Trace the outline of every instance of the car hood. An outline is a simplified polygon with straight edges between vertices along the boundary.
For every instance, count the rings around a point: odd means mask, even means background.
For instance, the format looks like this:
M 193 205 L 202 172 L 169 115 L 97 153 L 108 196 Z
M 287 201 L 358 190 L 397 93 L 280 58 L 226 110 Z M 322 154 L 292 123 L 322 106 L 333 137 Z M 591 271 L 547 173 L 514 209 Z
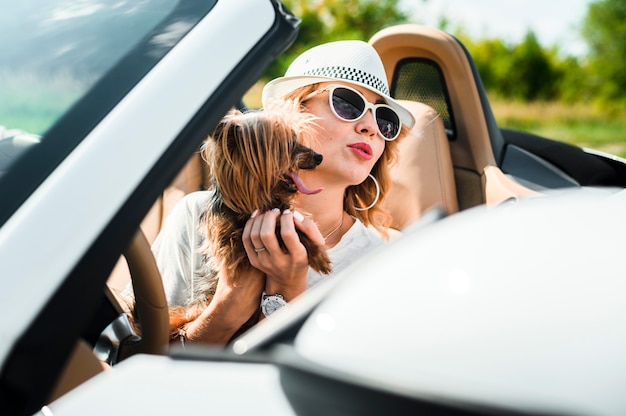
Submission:
M 51 404 L 39 414 L 43 416 L 50 414 L 67 416 L 72 415 L 98 414 L 103 415 L 180 414 L 263 414 L 264 409 L 272 408 L 272 414 L 289 415 L 294 414 L 280 386 L 278 368 L 269 364 L 175 360 L 169 357 L 149 355 L 135 355 L 112 369 L 90 380 Z
M 295 340 L 295 350 L 308 361 L 347 377 L 354 382 L 411 397 L 439 402 L 527 411 L 615 414 L 626 413 L 626 402 L 619 386 L 626 386 L 626 278 L 621 262 L 626 232 L 626 192 L 588 189 L 562 193 L 494 208 L 476 208 L 408 233 L 342 274 L 346 279 L 325 298 L 306 322 Z

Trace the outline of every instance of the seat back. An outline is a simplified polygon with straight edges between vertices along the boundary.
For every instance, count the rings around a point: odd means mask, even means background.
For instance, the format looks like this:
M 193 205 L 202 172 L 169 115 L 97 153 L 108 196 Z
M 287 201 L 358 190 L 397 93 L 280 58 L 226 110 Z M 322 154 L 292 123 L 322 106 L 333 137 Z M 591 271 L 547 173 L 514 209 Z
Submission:
M 464 210 L 485 202 L 482 175 L 484 167 L 490 165 L 497 165 L 490 136 L 499 134 L 498 128 L 491 129 L 491 113 L 488 101 L 483 100 L 481 85 L 472 66 L 472 62 L 462 45 L 452 36 L 438 29 L 416 24 L 390 26 L 378 32 L 369 41 L 382 58 L 388 77 L 391 93 L 396 99 L 401 99 L 422 102 L 434 108 L 444 120 L 454 169 L 459 209 Z
M 157 200 L 141 223 L 141 228 L 149 242 L 152 243 L 160 230 L 165 219 L 179 200 L 188 193 L 203 189 L 205 185 L 204 163 L 201 159 L 199 153 L 194 153 L 183 169 L 177 176 L 170 186 L 164 190 L 162 194 Z
M 477 69 L 468 51 L 458 39 L 441 30 L 417 24 L 406 24 L 385 28 L 374 35 L 369 41 L 381 56 L 386 70 L 392 96 L 398 99 L 422 102 L 436 110 L 444 121 L 453 168 L 458 208 L 462 210 L 486 203 L 490 205 L 499 203 L 506 199 L 538 195 L 503 174 L 500 168 L 505 147 L 505 143 L 497 124 Z
M 181 199 L 188 193 L 203 189 L 206 187 L 206 177 L 204 168 L 204 164 L 199 153 L 194 154 L 169 187 L 165 189 L 161 195 L 155 202 L 146 216 L 143 220 L 140 226 L 149 243 L 152 244 L 162 227 L 164 221 L 179 200 Z M 107 282 L 110 289 L 116 294 L 121 293 L 126 287 L 130 279 L 129 269 L 125 259 L 121 257 L 114 268 Z
M 425 104 L 413 101 L 401 100 L 399 102 L 411 112 L 415 118 L 416 122 L 409 135 L 399 143 L 399 162 L 391 168 L 392 180 L 392 186 L 384 202 L 384 206 L 389 210 L 393 217 L 392 227 L 401 230 L 416 220 L 427 210 L 434 207 L 441 207 L 448 215 L 459 211 L 452 162 L 448 140 L 445 130 L 443 120 L 435 110 Z

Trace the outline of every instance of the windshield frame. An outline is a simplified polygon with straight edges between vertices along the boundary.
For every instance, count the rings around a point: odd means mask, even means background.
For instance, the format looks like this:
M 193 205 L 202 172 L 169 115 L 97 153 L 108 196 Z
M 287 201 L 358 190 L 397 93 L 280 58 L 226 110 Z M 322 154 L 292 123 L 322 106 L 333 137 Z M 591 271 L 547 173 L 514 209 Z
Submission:
M 97 125 L 158 62 L 215 6 L 216 1 L 200 2 L 183 0 L 133 48 L 103 76 L 46 131 L 42 140 L 19 157 L 5 174 L 0 179 L 0 193 L 4 202 L 0 206 L 0 228 L 24 202 Z M 175 38 L 170 29 L 174 24 L 184 20 L 187 25 L 185 29 L 175 33 Z M 167 37 L 168 43 L 159 41 L 159 37 Z
M 10 277 L 1 280 L 3 300 L 13 316 L 7 318 L 1 335 L 8 341 L 0 349 L 0 396 L 20 414 L 31 414 L 46 401 L 53 385 L 78 339 L 84 339 L 98 313 L 104 297 L 103 289 L 112 270 L 150 208 L 225 113 L 239 101 L 272 61 L 292 44 L 297 34 L 299 21 L 277 0 L 247 0 L 234 4 L 227 0 L 220 0 L 210 14 L 198 19 L 198 24 L 143 78 L 105 116 L 84 138 L 78 138 L 78 145 L 31 194 L 0 229 L 0 275 Z M 23 163 L 32 157 L 29 151 L 19 163 Z M 223 43 L 224 35 L 232 39 L 232 44 Z M 135 134 L 126 135 L 129 125 Z M 216 64 L 215 56 L 221 57 L 221 64 Z

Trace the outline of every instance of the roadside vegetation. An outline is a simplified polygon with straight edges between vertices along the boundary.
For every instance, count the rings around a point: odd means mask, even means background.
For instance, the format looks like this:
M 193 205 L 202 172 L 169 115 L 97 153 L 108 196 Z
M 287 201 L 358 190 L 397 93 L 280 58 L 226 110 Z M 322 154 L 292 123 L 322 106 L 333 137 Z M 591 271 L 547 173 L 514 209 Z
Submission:
M 474 59 L 490 99 L 498 124 L 502 127 L 527 131 L 542 136 L 626 157 L 626 59 L 626 0 L 595 0 L 590 3 L 585 18 L 580 22 L 581 34 L 588 45 L 589 53 L 585 57 L 566 56 L 555 45 L 540 45 L 534 33 L 530 30 L 519 44 L 508 44 L 500 39 L 470 39 L 464 32 L 462 27 L 455 27 L 443 15 L 440 19 L 440 28 L 458 37 L 464 44 Z M 413 3 L 413 13 L 400 8 L 401 0 L 284 0 L 285 4 L 302 19 L 298 39 L 285 55 L 266 72 L 267 79 L 282 75 L 290 61 L 302 51 L 318 43 L 341 39 L 368 39 L 382 27 L 404 23 L 421 23 L 410 19 L 411 15 L 419 15 L 420 3 Z M 255 86 L 249 95 L 253 97 L 259 87 Z
M 455 27 L 442 16 L 438 27 L 460 38 L 474 59 L 491 102 L 498 124 L 502 127 L 527 131 L 542 136 L 626 157 L 626 23 L 626 0 L 592 0 L 580 25 L 582 37 L 586 40 L 589 52 L 587 56 L 566 56 L 555 45 L 541 45 L 531 30 L 519 44 L 509 44 L 500 39 L 472 39 L 465 34 L 462 27 Z M 265 73 L 263 79 L 248 92 L 244 101 L 254 107 L 260 107 L 261 87 L 268 79 L 281 76 L 295 56 L 315 44 L 341 39 L 368 39 L 383 27 L 405 23 L 421 23 L 410 16 L 419 16 L 419 7 L 429 1 L 411 2 L 396 0 L 284 0 L 285 4 L 302 20 L 298 37 L 293 44 Z M 0 101 L 1 124 L 9 128 L 19 128 L 41 135 L 93 80 L 88 76 L 78 80 L 65 73 L 40 74 L 33 70 L 33 74 L 0 73 L 0 90 L 6 100 Z M 401 3 L 413 7 L 411 11 L 400 8 Z M 19 95 L 20 102 L 9 97 Z
M 611 117 L 606 115 L 592 105 L 586 103 L 572 104 L 557 102 L 527 102 L 497 99 L 490 99 L 493 112 L 500 127 L 531 132 L 537 135 L 562 141 L 582 147 L 586 147 L 626 158 L 626 117 Z

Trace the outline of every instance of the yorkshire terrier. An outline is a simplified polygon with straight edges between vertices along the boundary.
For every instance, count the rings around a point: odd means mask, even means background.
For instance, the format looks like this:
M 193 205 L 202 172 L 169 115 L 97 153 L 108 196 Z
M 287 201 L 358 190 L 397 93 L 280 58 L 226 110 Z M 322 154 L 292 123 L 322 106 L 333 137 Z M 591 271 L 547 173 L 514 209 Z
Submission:
M 210 302 L 217 285 L 217 270 L 221 269 L 235 280 L 246 270 L 252 268 L 243 245 L 242 236 L 245 224 L 255 210 L 262 212 L 277 208 L 281 211 L 294 209 L 293 200 L 297 193 L 310 194 L 319 193 L 322 189 L 309 189 L 298 175 L 298 170 L 313 170 L 322 162 L 323 156 L 306 146 L 314 137 L 314 117 L 309 113 L 300 111 L 295 103 L 288 103 L 259 111 L 243 113 L 232 109 L 222 120 L 202 146 L 202 155 L 208 165 L 212 196 L 200 219 L 207 234 L 203 252 L 208 261 L 207 274 L 194 282 L 194 298 L 198 301 L 191 306 L 170 308 L 170 327 L 173 338 L 177 335 L 180 327 L 198 317 Z M 313 242 L 307 235 L 296 229 L 302 244 L 306 247 L 310 268 L 327 275 L 331 270 L 330 260 L 324 247 Z M 286 249 L 278 227 L 276 233 L 281 248 Z

